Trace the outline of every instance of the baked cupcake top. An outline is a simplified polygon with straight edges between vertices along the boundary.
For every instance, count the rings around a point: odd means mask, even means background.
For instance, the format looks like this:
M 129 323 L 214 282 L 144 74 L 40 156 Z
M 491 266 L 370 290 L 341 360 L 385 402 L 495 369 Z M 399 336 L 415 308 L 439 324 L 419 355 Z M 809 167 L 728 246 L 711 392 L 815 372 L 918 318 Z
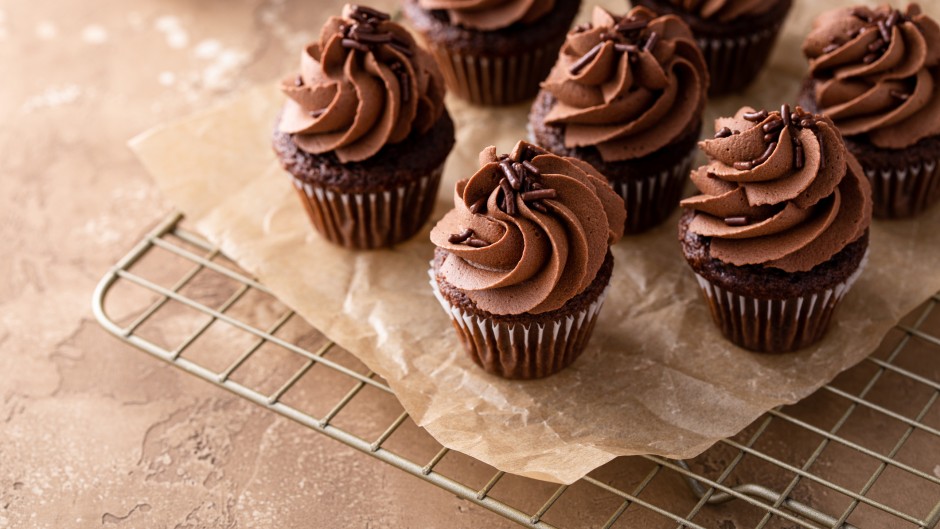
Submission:
M 779 112 L 756 111 L 749 107 L 742 108 L 733 118 L 721 118 L 715 121 L 716 138 L 702 141 L 700 145 L 710 163 L 691 172 L 692 181 L 702 194 L 682 201 L 681 206 L 696 211 L 688 231 L 710 239 L 710 253 L 713 258 L 734 265 L 760 265 L 790 272 L 807 271 L 824 262 L 864 235 L 870 224 L 872 210 L 870 185 L 857 161 L 846 149 L 841 135 L 828 117 L 806 113 L 799 106 L 794 112 L 785 104 Z
M 670 144 L 692 127 L 698 126 L 706 100 L 709 79 L 706 64 L 687 24 L 675 15 L 658 17 L 651 11 L 641 7 L 635 8 L 620 18 L 599 7 L 594 9 L 591 23 L 577 28 L 568 34 L 557 63 L 542 88 L 553 95 L 557 101 L 545 118 L 547 124 L 564 126 L 565 147 L 596 147 L 604 161 L 622 161 L 646 156 Z
M 775 6 L 777 2 L 773 0 L 668 0 L 672 5 L 705 19 L 712 19 L 722 22 L 727 22 L 743 16 L 754 16 L 764 14 Z
M 293 140 L 300 149 L 313 154 L 334 152 L 341 163 L 362 161 L 373 156 L 387 144 L 400 143 L 413 132 L 424 133 L 435 124 L 444 111 L 444 83 L 440 71 L 428 53 L 418 47 L 408 31 L 390 20 L 387 14 L 366 7 L 346 5 L 340 17 L 331 17 L 322 28 L 319 40 L 307 46 L 302 53 L 300 73 L 284 80 L 280 87 L 288 97 L 279 124 L 280 131 L 293 135 Z
M 418 4 L 425 10 L 445 10 L 452 24 L 474 30 L 489 31 L 505 28 L 517 23 L 530 24 L 551 12 L 555 4 L 555 0 L 418 0 Z
M 940 25 L 921 12 L 918 5 L 910 4 L 904 13 L 886 6 L 873 9 L 866 7 L 845 8 L 826 12 L 815 21 L 814 28 L 802 47 L 810 62 L 810 74 L 815 80 L 815 97 L 820 111 L 829 116 L 846 136 L 866 135 L 875 146 L 888 149 L 901 149 L 912 145 L 924 138 L 940 134 Z
M 464 291 L 479 309 L 497 315 L 538 314 L 558 309 L 590 285 L 604 261 L 610 245 L 622 238 L 626 215 L 623 200 L 609 188 L 605 179 L 592 166 L 580 160 L 556 156 L 525 142 L 519 142 L 510 155 L 498 155 L 494 146 L 480 153 L 480 168 L 472 177 L 457 182 L 454 198 L 455 207 L 431 231 L 431 241 L 448 254 L 438 271 L 447 282 Z

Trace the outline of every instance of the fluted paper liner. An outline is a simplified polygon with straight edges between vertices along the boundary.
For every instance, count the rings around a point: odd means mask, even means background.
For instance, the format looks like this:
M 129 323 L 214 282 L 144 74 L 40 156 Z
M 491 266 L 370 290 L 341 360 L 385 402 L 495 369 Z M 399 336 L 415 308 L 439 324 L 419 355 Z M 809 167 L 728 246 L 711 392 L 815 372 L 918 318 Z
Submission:
M 626 234 L 636 234 L 644 232 L 661 223 L 671 215 L 677 208 L 696 153 L 694 150 L 676 165 L 657 174 L 650 174 L 643 178 L 624 179 L 611 182 L 611 186 L 624 200 L 628 213 L 626 224 Z
M 721 287 L 696 273 L 696 279 L 711 310 L 712 318 L 725 337 L 741 347 L 753 351 L 772 353 L 784 353 L 806 348 L 818 342 L 825 336 L 837 307 L 859 277 L 867 262 L 867 253 L 858 269 L 845 281 L 823 290 L 807 292 L 802 296 L 786 299 L 765 299 L 744 295 Z
M 775 23 L 769 27 L 760 29 L 748 35 L 726 38 L 703 37 L 696 39 L 708 65 L 711 82 L 709 91 L 711 96 L 720 96 L 742 91 L 750 85 L 763 69 L 770 54 L 781 28 L 780 23 Z
M 735 434 L 769 409 L 802 399 L 874 350 L 891 327 L 903 316 L 940 289 L 940 208 L 932 208 L 915 220 L 873 224 L 869 265 L 841 304 L 826 337 L 815 346 L 796 353 L 777 355 L 751 354 L 729 343 L 715 326 L 677 243 L 677 215 L 647 234 L 626 238 L 611 249 L 616 262 L 606 303 L 597 320 L 593 335 L 579 360 L 557 375 L 536 381 L 508 381 L 482 372 L 467 356 L 427 282 L 427 264 L 433 253 L 428 223 L 414 238 L 390 251 L 352 252 L 328 243 L 311 229 L 296 192 L 270 150 L 270 127 L 284 99 L 273 84 L 245 94 L 213 111 L 158 128 L 136 139 L 132 145 L 165 194 L 186 213 L 188 225 L 200 231 L 304 318 L 387 380 L 411 418 L 446 446 L 481 460 L 502 471 L 568 484 L 619 455 L 647 454 L 689 459 L 723 437 Z M 482 109 L 452 99 L 447 102 L 458 126 L 457 145 L 448 161 L 431 223 L 452 207 L 454 182 L 476 170 L 480 148 L 495 143 L 503 153 L 524 137 L 528 108 Z M 792 13 L 767 82 L 754 87 L 748 98 L 726 98 L 710 105 L 706 119 L 731 114 L 745 103 L 775 109 L 798 94 L 806 67 L 797 50 L 814 16 L 835 2 L 799 2 Z M 607 9 L 625 11 L 623 2 L 605 1 Z M 923 6 L 934 16 L 940 16 L 940 6 Z
M 898 154 L 899 165 L 886 167 L 872 165 L 867 161 L 861 164 L 872 185 L 873 205 L 874 215 L 879 218 L 911 218 L 940 202 L 940 170 L 937 159 L 919 159 L 903 158 Z
M 392 246 L 411 238 L 428 219 L 433 207 L 443 170 L 443 165 L 431 173 L 391 188 L 359 193 L 344 193 L 291 175 L 291 179 L 313 225 L 325 238 L 338 245 L 353 249 L 373 249 Z
M 608 294 L 608 285 L 587 308 L 575 314 L 526 324 L 497 321 L 467 312 L 451 304 L 441 295 L 433 267 L 429 272 L 431 288 L 435 296 L 451 319 L 455 330 L 468 356 L 488 373 L 511 379 L 532 379 L 543 378 L 560 372 L 571 364 L 580 356 L 591 337 L 597 317 Z
M 507 105 L 517 103 L 534 97 L 538 91 L 540 82 L 546 78 L 555 62 L 565 36 L 561 35 L 558 39 L 553 39 L 540 48 L 519 50 L 516 54 L 503 56 L 470 54 L 428 42 L 429 50 L 442 70 L 448 90 L 464 100 L 481 105 Z

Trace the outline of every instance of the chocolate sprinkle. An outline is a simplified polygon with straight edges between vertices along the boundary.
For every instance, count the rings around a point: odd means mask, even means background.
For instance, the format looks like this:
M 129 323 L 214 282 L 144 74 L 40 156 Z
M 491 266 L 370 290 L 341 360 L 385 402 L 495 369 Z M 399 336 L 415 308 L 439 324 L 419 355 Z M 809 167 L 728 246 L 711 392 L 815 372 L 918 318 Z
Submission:
M 822 50 L 824 54 L 828 54 L 839 49 L 841 45 L 837 43 L 832 43 L 827 46 Z
M 538 190 L 535 190 L 524 193 L 521 194 L 521 198 L 525 201 L 529 201 L 545 199 L 553 199 L 557 197 L 557 191 L 554 189 L 542 189 Z
M 316 119 L 322 116 L 326 111 L 326 109 L 317 109 L 319 110 L 310 111 L 309 113 L 310 117 Z
M 643 47 L 644 51 L 651 52 L 653 51 L 659 39 L 659 34 L 653 30 L 650 35 L 646 43 Z
M 891 90 L 889 93 L 891 96 L 902 101 L 906 101 L 910 98 L 910 94 L 905 93 L 897 90 Z
M 644 20 L 622 20 L 615 25 L 615 29 L 619 32 L 626 33 L 646 28 L 649 22 L 650 21 Z
M 343 38 L 341 41 L 341 45 L 345 48 L 358 50 L 361 51 L 370 51 L 370 48 L 365 44 L 351 38 Z
M 743 119 L 753 122 L 760 122 L 764 120 L 768 117 L 768 112 L 765 110 L 762 110 L 743 114 Z
M 774 119 L 763 125 L 762 130 L 766 133 L 772 133 L 778 130 L 784 126 L 786 120 L 778 119 Z
M 499 184 L 504 194 L 504 201 L 503 203 L 505 212 L 511 216 L 515 216 L 516 212 L 515 196 L 507 178 L 503 178 Z
M 728 217 L 724 219 L 725 224 L 732 227 L 741 227 L 746 226 L 750 224 L 748 217 L 744 216 L 737 216 L 733 217 Z
M 569 69 L 569 73 L 576 75 L 598 55 L 604 44 L 602 43 L 598 43 L 573 64 Z
M 301 75 L 297 75 L 295 79 L 294 84 L 296 87 L 300 87 L 304 86 L 304 82 L 302 77 Z
M 508 180 L 508 182 L 512 189 L 517 190 L 521 188 L 521 181 L 508 160 L 505 160 L 501 162 L 500 161 L 499 165 L 503 173 Z
M 733 134 L 730 128 L 724 126 L 721 130 L 717 131 L 714 137 L 717 139 L 727 138 Z
M 751 161 L 738 161 L 733 164 L 734 169 L 741 171 L 751 170 L 754 166 L 754 163 Z
M 463 232 L 450 235 L 448 242 L 452 244 L 460 244 L 464 242 L 473 237 L 474 233 L 473 230 L 468 228 L 463 231 Z
M 754 160 L 754 166 L 760 165 L 767 161 L 771 156 L 775 150 L 778 144 L 777 142 L 771 142 L 767 147 L 765 151 L 758 159 Z
M 527 159 L 521 163 L 528 171 L 537 177 L 541 176 L 540 170 L 529 161 Z
M 486 247 L 490 245 L 487 241 L 480 239 L 476 238 L 472 238 L 463 243 L 466 245 L 475 248 L 482 248 Z
M 543 213 L 548 214 L 549 212 L 548 208 L 543 203 L 539 202 L 532 202 L 528 204 L 530 208 L 540 212 Z
M 890 42 L 891 38 L 891 35 L 884 21 L 880 20 L 877 24 L 878 30 L 880 31 L 882 38 L 885 42 Z
M 797 142 L 794 149 L 794 166 L 798 169 L 803 169 L 805 162 L 805 156 L 803 148 L 801 143 Z
M 791 110 L 789 104 L 782 104 L 780 112 L 784 127 L 789 127 L 791 124 Z

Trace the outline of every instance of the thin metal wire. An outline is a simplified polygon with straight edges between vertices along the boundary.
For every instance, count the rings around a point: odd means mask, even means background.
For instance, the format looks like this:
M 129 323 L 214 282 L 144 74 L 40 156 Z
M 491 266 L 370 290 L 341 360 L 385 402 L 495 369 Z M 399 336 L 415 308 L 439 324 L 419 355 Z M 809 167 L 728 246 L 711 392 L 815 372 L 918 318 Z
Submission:
M 506 474 L 498 470 L 482 488 L 476 490 L 436 469 L 450 451 L 443 446 L 424 466 L 384 447 L 409 416 L 401 412 L 376 439 L 369 441 L 335 426 L 332 420 L 345 411 L 367 385 L 381 390 L 391 398 L 391 390 L 372 373 L 361 374 L 325 357 L 334 344 L 329 342 L 313 352 L 275 335 L 295 314 L 288 310 L 264 331 L 227 313 L 230 308 L 252 290 L 271 295 L 261 284 L 237 271 L 218 263 L 219 250 L 198 236 L 178 226 L 181 216 L 177 213 L 164 220 L 109 271 L 96 288 L 92 308 L 98 321 L 112 334 L 154 356 L 259 405 L 346 444 L 432 484 L 527 527 L 552 528 L 543 518 L 561 507 L 559 501 L 569 486 L 558 486 L 536 512 L 525 512 L 493 497 L 493 489 Z M 635 488 L 628 492 L 588 476 L 581 481 L 601 494 L 612 494 L 623 500 L 602 527 L 612 528 L 631 507 L 648 510 L 677 523 L 679 527 L 702 528 L 694 519 L 707 506 L 733 501 L 749 504 L 765 513 L 755 528 L 762 529 L 774 516 L 805 528 L 834 527 L 853 528 L 846 522 L 860 503 L 926 529 L 934 527 L 940 519 L 940 497 L 924 520 L 866 496 L 888 467 L 894 467 L 927 484 L 940 485 L 940 478 L 894 459 L 914 431 L 922 431 L 940 445 L 940 430 L 923 423 L 925 417 L 940 395 L 940 383 L 892 363 L 913 337 L 940 348 L 940 339 L 920 327 L 940 298 L 937 294 L 912 326 L 898 326 L 905 336 L 886 359 L 867 358 L 878 370 L 858 396 L 830 385 L 824 386 L 829 395 L 848 401 L 848 409 L 828 432 L 792 415 L 784 407 L 770 411 L 744 444 L 728 439 L 721 442 L 735 450 L 735 455 L 714 480 L 692 471 L 686 463 L 644 455 L 654 466 Z M 312 377 L 318 364 L 348 377 L 354 386 L 319 420 L 285 403 L 282 399 L 302 378 Z M 265 394 L 231 378 L 263 345 L 271 343 L 305 359 L 301 367 L 272 393 Z M 858 493 L 814 474 L 810 469 L 830 442 L 850 448 L 861 456 L 878 460 L 879 466 Z M 185 352 L 216 323 L 227 324 L 253 337 L 252 344 L 221 372 L 215 372 L 186 357 Z M 754 448 L 773 420 L 779 420 L 821 436 L 822 442 L 800 468 Z M 838 434 L 841 427 L 861 407 L 903 423 L 907 430 L 886 456 Z M 915 417 L 910 418 L 865 399 L 870 391 L 887 371 L 933 389 L 932 396 Z M 136 333 L 156 315 L 169 308 L 172 300 L 209 317 L 172 349 L 163 348 Z M 685 516 L 641 497 L 649 485 L 665 471 L 684 477 L 699 500 Z M 124 280 L 156 294 L 156 298 L 123 328 L 105 312 L 105 299 L 114 285 Z M 164 251 L 193 264 L 167 289 L 130 270 L 153 249 Z M 742 461 L 749 456 L 795 475 L 784 490 L 776 491 L 757 483 L 727 485 Z M 219 273 L 239 287 L 215 309 L 181 294 L 182 288 L 196 280 L 204 269 Z M 789 497 L 801 480 L 848 497 L 852 502 L 837 518 Z M 180 245 L 179 241 L 200 251 L 202 255 Z

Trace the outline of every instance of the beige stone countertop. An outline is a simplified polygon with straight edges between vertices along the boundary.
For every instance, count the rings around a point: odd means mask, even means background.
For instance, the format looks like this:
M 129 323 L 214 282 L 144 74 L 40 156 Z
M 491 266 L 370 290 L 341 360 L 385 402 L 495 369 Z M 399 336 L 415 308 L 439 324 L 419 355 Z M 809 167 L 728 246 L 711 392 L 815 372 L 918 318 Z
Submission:
M 258 83 L 270 81 L 294 68 L 302 46 L 318 31 L 326 15 L 339 9 L 340 0 L 0 0 L 0 227 L 0 528 L 241 528 L 256 527 L 447 528 L 517 527 L 488 511 L 151 358 L 107 334 L 93 318 L 90 302 L 94 286 L 106 271 L 171 210 L 125 144 L 129 138 L 153 126 L 190 113 Z M 695 501 L 676 474 L 657 482 L 656 501 Z M 707 527 L 738 528 L 734 506 L 704 510 L 695 520 Z M 782 429 L 772 441 L 781 454 L 804 452 L 819 442 Z M 832 464 L 839 455 L 827 452 L 819 461 L 849 480 L 865 479 L 871 470 Z M 692 464 L 697 471 L 721 470 L 734 453 L 718 451 Z M 789 479 L 770 475 L 765 464 L 734 480 L 763 480 L 781 491 Z M 619 462 L 601 472 L 612 479 L 641 479 L 630 462 Z M 569 521 L 591 512 L 596 501 L 589 496 L 572 499 Z M 823 496 L 797 489 L 794 497 L 833 510 L 844 508 Z M 868 421 L 858 430 L 889 442 L 896 433 Z M 871 371 L 842 377 L 840 384 L 857 392 Z M 843 408 L 812 402 L 802 407 L 810 414 L 840 413 Z M 920 352 L 929 361 L 926 377 L 940 376 L 936 350 Z M 539 506 L 545 499 L 543 486 L 519 503 Z M 934 410 L 928 419 L 939 425 L 940 413 Z M 375 5 L 390 8 L 394 0 L 382 0 Z M 776 521 L 767 527 L 791 527 Z

